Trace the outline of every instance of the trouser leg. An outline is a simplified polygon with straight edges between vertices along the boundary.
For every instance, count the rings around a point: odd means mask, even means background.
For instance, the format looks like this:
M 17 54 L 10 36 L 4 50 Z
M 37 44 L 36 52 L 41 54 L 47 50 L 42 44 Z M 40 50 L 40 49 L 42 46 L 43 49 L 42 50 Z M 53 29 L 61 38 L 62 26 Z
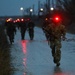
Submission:
M 52 55 L 54 58 L 55 54 L 55 45 L 54 47 L 53 45 L 52 49 L 51 53 L 52 51 Z
M 24 40 L 25 34 L 26 31 L 21 31 L 21 39 Z
M 29 34 L 30 40 L 33 40 L 34 36 L 34 30 L 29 30 Z
M 54 58 L 55 63 L 56 63 L 60 62 L 61 58 L 61 51 L 60 50 L 56 50 Z

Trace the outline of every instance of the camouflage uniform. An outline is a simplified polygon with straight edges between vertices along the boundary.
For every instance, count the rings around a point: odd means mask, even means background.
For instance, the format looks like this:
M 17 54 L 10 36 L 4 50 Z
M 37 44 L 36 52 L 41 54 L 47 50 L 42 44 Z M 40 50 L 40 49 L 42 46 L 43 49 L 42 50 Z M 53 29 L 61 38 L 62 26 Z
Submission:
M 60 63 L 59 62 L 61 58 L 61 50 L 60 52 L 61 44 L 61 37 L 64 39 L 65 38 L 66 30 L 64 25 L 58 24 L 52 24 L 48 26 L 47 29 L 48 33 L 50 38 L 49 39 L 50 48 L 52 49 L 52 55 L 54 59 L 54 63 L 58 64 L 57 65 L 58 67 Z
M 46 29 L 46 26 L 47 28 L 50 23 L 47 21 L 45 21 L 42 26 L 42 29 L 45 34 L 47 41 L 49 38 L 48 39 L 49 36 Z

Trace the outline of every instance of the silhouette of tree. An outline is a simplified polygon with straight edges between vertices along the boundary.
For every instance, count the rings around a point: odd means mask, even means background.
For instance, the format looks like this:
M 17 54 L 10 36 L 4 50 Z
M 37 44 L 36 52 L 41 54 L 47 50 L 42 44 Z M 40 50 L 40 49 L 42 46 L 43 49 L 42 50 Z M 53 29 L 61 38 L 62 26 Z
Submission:
M 65 11 L 65 12 L 69 18 L 70 19 L 70 23 L 73 23 L 75 19 L 75 0 L 58 0 L 62 7 Z

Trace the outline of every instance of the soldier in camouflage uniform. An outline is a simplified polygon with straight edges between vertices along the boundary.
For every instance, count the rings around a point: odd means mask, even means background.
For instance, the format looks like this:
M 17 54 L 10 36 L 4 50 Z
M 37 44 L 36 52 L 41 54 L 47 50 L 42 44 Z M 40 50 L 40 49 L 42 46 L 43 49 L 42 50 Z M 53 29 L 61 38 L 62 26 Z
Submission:
M 48 34 L 46 31 L 46 27 L 50 24 L 47 19 L 46 22 L 45 20 L 42 26 L 42 29 L 44 33 L 47 40 L 48 40 L 49 35 Z
M 64 41 L 65 40 L 65 36 L 66 32 L 65 26 L 61 24 L 61 21 L 57 23 L 52 22 L 52 24 L 51 24 L 47 27 L 47 31 L 49 35 L 49 41 L 50 47 L 52 50 L 52 54 L 54 61 L 54 62 L 58 67 L 60 65 L 61 53 L 61 49 L 60 51 L 61 45 L 61 37 Z

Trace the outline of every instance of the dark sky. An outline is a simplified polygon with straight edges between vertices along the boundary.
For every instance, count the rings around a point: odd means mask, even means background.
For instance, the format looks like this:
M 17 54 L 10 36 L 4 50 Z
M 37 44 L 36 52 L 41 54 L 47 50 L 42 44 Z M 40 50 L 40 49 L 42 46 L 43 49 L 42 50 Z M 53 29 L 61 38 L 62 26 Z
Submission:
M 10 16 L 17 15 L 21 15 L 23 13 L 20 11 L 20 7 L 22 7 L 26 8 L 30 7 L 34 4 L 35 5 L 35 9 L 37 9 L 38 4 L 38 0 L 0 0 L 0 16 Z M 40 3 L 47 1 L 45 0 L 39 0 L 42 2 Z

